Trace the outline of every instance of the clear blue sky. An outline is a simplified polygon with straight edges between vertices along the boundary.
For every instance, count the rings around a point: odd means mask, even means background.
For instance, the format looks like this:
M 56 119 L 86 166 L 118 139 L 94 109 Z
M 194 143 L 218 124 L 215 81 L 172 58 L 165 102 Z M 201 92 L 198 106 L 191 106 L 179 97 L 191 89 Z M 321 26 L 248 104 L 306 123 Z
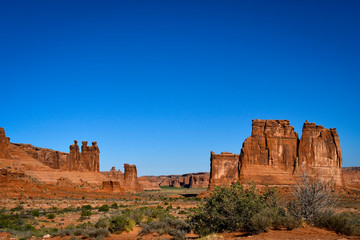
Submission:
M 136 164 L 140 175 L 178 174 L 210 170 L 210 150 L 217 152 L 226 151 L 239 153 L 243 142 L 251 133 L 251 119 L 288 119 L 300 135 L 305 119 L 330 128 L 336 127 L 340 137 L 344 166 L 360 166 L 360 160 L 360 1 L 270 1 L 266 0 L 232 1 L 191 0 L 137 1 L 14 1 L 0 1 L 0 69 L 1 95 L 0 126 L 4 127 L 12 142 L 20 142 L 67 152 L 74 139 L 97 141 L 101 151 L 100 170 L 107 170 L 114 166 L 122 169 L 123 163 Z

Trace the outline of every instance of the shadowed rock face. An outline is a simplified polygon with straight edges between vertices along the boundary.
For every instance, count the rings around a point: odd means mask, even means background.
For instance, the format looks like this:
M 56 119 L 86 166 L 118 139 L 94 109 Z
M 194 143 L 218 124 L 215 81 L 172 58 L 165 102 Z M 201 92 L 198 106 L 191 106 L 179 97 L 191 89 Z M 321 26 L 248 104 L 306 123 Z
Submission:
M 139 182 L 137 176 L 137 170 L 135 165 L 124 164 L 124 186 L 123 188 L 127 191 L 131 191 L 136 192 L 144 190 L 142 188 L 142 187 Z
M 344 186 L 341 167 L 342 163 L 340 144 L 339 138 L 336 129 L 327 129 L 314 123 L 310 123 L 306 122 L 303 127 L 303 132 L 300 142 L 296 133 L 288 120 L 253 120 L 251 136 L 244 141 L 239 160 L 236 160 L 236 155 L 227 153 L 215 154 L 211 151 L 211 169 L 210 188 L 213 186 L 227 186 L 232 182 L 238 180 L 245 184 L 249 182 L 253 181 L 257 184 L 282 185 L 291 185 L 295 184 L 295 174 L 301 170 L 305 170 L 311 175 L 317 175 L 329 179 L 333 179 L 336 186 L 340 187 Z
M 328 178 L 332 178 L 334 182 L 337 186 L 344 186 L 344 182 L 342 174 L 342 158 L 339 139 L 336 128 L 327 129 L 320 125 L 306 121 L 303 126 L 303 131 L 299 146 L 299 163 L 298 161 L 299 170 L 304 169 L 311 173 L 309 174 L 322 176 Z
M 210 183 L 209 187 L 216 186 L 229 186 L 231 183 L 236 181 L 240 179 L 239 162 L 239 156 L 238 154 L 234 154 L 227 152 L 223 152 L 220 154 L 215 154 L 212 150 L 211 153 L 211 166 L 210 179 Z
M 9 150 L 9 144 L 10 138 L 6 137 L 4 128 L 0 128 L 0 158 L 4 158 L 9 159 L 11 158 L 8 148 Z

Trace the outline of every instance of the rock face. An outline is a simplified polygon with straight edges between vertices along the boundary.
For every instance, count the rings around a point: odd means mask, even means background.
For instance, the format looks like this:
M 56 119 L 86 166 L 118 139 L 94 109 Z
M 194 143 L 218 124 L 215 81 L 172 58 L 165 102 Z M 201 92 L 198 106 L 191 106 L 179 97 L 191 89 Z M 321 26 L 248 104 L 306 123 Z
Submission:
M 299 149 L 299 159 L 298 163 L 299 169 L 303 169 L 314 175 L 318 175 L 327 178 L 331 178 L 337 186 L 344 186 L 344 181 L 342 173 L 342 158 L 339 139 L 336 128 L 327 129 L 320 125 L 306 121 L 303 126 L 302 136 L 300 140 Z
M 68 154 L 66 153 L 53 150 L 45 148 L 42 148 L 36 147 L 30 144 L 15 144 L 15 145 L 20 147 L 28 154 L 33 158 L 48 166 L 53 169 L 68 170 L 67 161 Z
M 92 146 L 87 146 L 87 141 L 82 141 L 82 144 L 80 158 L 80 162 L 83 170 L 93 172 L 99 172 L 99 154 L 100 152 L 96 142 L 92 142 Z
M 35 147 L 30 144 L 14 144 L 20 147 L 28 154 L 35 159 L 46 165 L 53 169 L 57 169 L 65 171 L 95 172 L 99 172 L 99 154 L 100 152 L 96 142 L 92 142 L 92 146 L 87 146 L 87 141 L 82 141 L 81 154 L 76 140 L 74 140 L 74 144 L 70 146 L 70 153 L 66 153 L 44 148 Z
M 189 184 L 189 188 L 207 188 L 209 184 L 210 176 L 210 174 L 208 173 L 203 173 L 199 174 L 192 174 L 190 175 Z
M 360 189 L 360 167 L 344 167 L 343 170 L 344 181 L 345 181 L 347 187 L 348 187 L 353 190 L 357 190 L 358 193 Z
M 10 154 L 8 148 L 9 150 L 9 144 L 10 138 L 6 137 L 4 128 L 0 128 L 0 158 L 4 158 L 7 159 L 11 158 Z
M 139 178 L 141 179 L 141 183 L 144 187 L 144 189 L 148 186 L 152 187 L 156 187 L 156 189 L 160 189 L 159 186 L 173 187 L 196 188 L 207 188 L 209 184 L 210 174 L 209 172 L 199 172 L 197 173 L 189 173 L 181 175 L 172 175 L 150 176 L 146 176 Z M 150 186 L 148 182 L 152 183 L 150 184 Z
M 123 190 L 120 186 L 120 185 L 119 181 L 103 181 L 103 184 L 102 189 L 106 191 L 115 192 L 123 192 Z
M 257 184 L 262 184 L 266 183 L 272 185 L 285 185 L 294 184 L 294 178 L 288 176 L 291 176 L 294 170 L 295 164 L 297 160 L 297 156 L 298 136 L 288 120 L 261 120 L 255 119 L 252 124 L 252 135 L 244 141 L 240 156 L 240 178 L 242 183 L 248 183 L 249 181 L 253 181 Z
M 143 190 L 160 190 L 160 188 L 159 184 L 155 181 L 150 181 L 149 178 L 150 177 L 144 176 L 138 178 L 139 180 L 140 185 L 142 186 Z
M 139 182 L 137 176 L 137 170 L 135 165 L 124 164 L 124 170 L 125 168 L 124 177 L 124 189 L 126 189 L 126 191 L 138 192 L 143 190 L 142 187 Z
M 105 190 L 109 190 L 112 188 L 114 189 L 111 191 L 139 192 L 143 191 L 143 188 L 139 181 L 138 177 L 137 176 L 137 170 L 135 165 L 124 164 L 124 172 L 123 174 L 120 170 L 116 170 L 114 166 L 109 172 L 100 172 L 110 181 L 104 181 L 103 184 L 103 189 Z
M 240 179 L 240 173 L 239 156 L 238 154 L 234 154 L 227 152 L 223 152 L 220 154 L 215 154 L 212 150 L 210 159 L 211 163 L 210 182 L 210 188 L 213 186 L 228 186 L 232 183 Z
M 309 175 L 313 176 L 317 175 L 328 179 L 331 178 L 337 187 L 343 187 L 344 183 L 341 166 L 342 162 L 339 137 L 335 129 L 327 129 L 314 123 L 306 122 L 303 127 L 303 132 L 300 142 L 297 134 L 288 120 L 259 120 L 257 119 L 252 122 L 252 135 L 244 141 L 239 159 L 235 154 L 226 153 L 216 154 L 211 151 L 211 167 L 210 184 L 209 189 L 213 186 L 226 186 L 235 181 L 239 180 L 243 183 L 248 183 L 252 181 L 260 185 L 265 184 L 282 186 L 283 185 L 287 186 L 295 184 L 296 180 L 296 175 L 299 171 L 306 170 Z
M 80 152 L 79 147 L 77 143 L 77 140 L 74 140 L 74 144 L 69 147 L 70 148 L 70 152 L 68 156 L 67 163 L 68 161 L 68 167 L 69 171 L 80 171 L 81 169 L 80 156 Z

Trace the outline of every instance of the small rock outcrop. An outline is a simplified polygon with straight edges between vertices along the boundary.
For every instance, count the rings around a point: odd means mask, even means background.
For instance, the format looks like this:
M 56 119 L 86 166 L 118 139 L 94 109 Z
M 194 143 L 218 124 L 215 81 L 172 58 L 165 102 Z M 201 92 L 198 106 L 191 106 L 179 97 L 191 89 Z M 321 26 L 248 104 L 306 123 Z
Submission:
M 142 188 L 142 187 L 139 182 L 137 176 L 137 170 L 135 165 L 124 164 L 124 188 L 126 191 L 137 192 L 144 190 Z
M 209 187 L 216 186 L 228 186 L 232 183 L 240 179 L 240 175 L 239 154 L 233 154 L 229 152 L 223 152 L 220 154 L 215 154 L 212 150 L 211 152 L 210 163 L 211 167 L 210 176 L 210 183 Z
M 124 172 L 123 174 L 120 170 L 116 170 L 115 166 L 114 168 L 113 166 L 110 171 L 106 172 L 101 172 L 101 174 L 105 176 L 110 181 L 104 181 L 103 184 L 103 189 L 108 190 L 112 188 L 118 188 L 119 185 L 120 190 L 118 191 L 133 192 L 139 192 L 143 191 L 143 188 L 138 179 L 137 174 L 136 166 L 134 165 L 124 164 Z
M 8 137 L 6 137 L 4 128 L 0 128 L 0 158 L 10 159 L 11 157 L 9 151 L 9 144 L 10 138 Z
M 102 188 L 103 190 L 113 192 L 123 192 L 123 188 L 121 188 L 119 181 L 113 181 L 109 180 L 111 181 L 103 181 Z

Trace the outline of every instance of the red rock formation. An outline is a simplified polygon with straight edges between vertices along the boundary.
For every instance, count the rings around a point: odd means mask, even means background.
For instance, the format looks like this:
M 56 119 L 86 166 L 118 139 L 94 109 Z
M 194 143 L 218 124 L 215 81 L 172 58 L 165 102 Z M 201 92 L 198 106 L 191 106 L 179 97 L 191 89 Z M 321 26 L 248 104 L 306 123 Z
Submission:
M 80 160 L 80 154 L 79 147 L 77 143 L 77 140 L 74 140 L 74 144 L 69 146 L 70 150 L 70 153 L 69 153 L 67 161 L 68 161 L 68 170 L 71 171 L 80 171 L 82 166 L 81 167 Z
M 81 151 L 80 155 L 79 170 L 82 171 L 99 172 L 99 154 L 100 152 L 96 142 L 92 142 L 92 146 L 87 146 L 88 141 L 82 141 Z M 78 144 L 73 144 L 75 145 L 71 145 L 74 147 L 74 153 L 76 156 L 76 145 Z M 72 158 L 71 157 L 70 162 L 74 161 L 75 164 L 76 159 L 74 155 L 74 159 Z M 71 151 L 71 146 L 70 148 Z
M 118 182 L 122 185 L 124 182 L 124 174 L 120 169 L 118 170 L 113 166 L 110 171 L 106 172 L 100 172 L 104 175 L 109 179 L 113 181 L 120 181 Z
M 272 185 L 285 185 L 294 184 L 295 180 L 292 175 L 297 158 L 297 154 L 298 136 L 293 127 L 288 120 L 253 120 L 251 136 L 244 141 L 240 156 L 240 179 L 242 183 L 248 183 L 249 181 L 253 181 L 257 184 L 262 184 L 266 183 Z
M 136 192 L 142 191 L 143 190 L 142 187 L 139 182 L 137 177 L 137 173 L 136 166 L 134 165 L 124 164 L 124 183 L 123 187 L 125 191 Z
M 332 178 L 336 186 L 343 187 L 344 183 L 341 166 L 342 162 L 340 144 L 339 138 L 336 129 L 327 129 L 314 123 L 304 123 L 303 132 L 300 142 L 298 136 L 294 129 L 287 120 L 253 120 L 251 136 L 244 141 L 240 156 L 240 161 L 237 161 L 230 153 L 217 155 L 211 152 L 211 165 L 210 184 L 209 189 L 213 186 L 227 186 L 232 182 L 238 180 L 245 184 L 252 181 L 258 184 L 264 184 L 286 186 L 295 184 L 296 174 L 301 170 L 305 170 L 312 176 L 316 175 L 327 179 Z
M 189 188 L 207 188 L 209 186 L 210 174 L 208 173 L 201 173 L 199 174 L 192 174 L 190 175 L 189 184 Z
M 150 176 L 146 176 L 146 180 L 144 178 L 144 181 L 149 181 L 150 182 L 155 186 L 179 187 L 190 188 L 207 188 L 209 184 L 210 174 L 209 172 L 201 172 L 197 173 L 189 173 L 181 175 L 172 175 Z M 147 184 L 149 183 L 145 183 L 143 184 Z
M 158 183 L 154 181 L 150 181 L 149 178 L 150 177 L 144 176 L 138 178 L 139 182 L 143 189 L 144 190 L 160 190 L 160 187 Z
M 344 180 L 346 184 L 346 187 L 353 190 L 357 190 L 358 194 L 359 193 L 360 187 L 360 167 L 344 167 L 343 170 L 343 174 Z
M 115 192 L 123 192 L 123 190 L 120 186 L 120 183 L 117 181 L 113 181 L 109 180 L 111 181 L 103 181 L 103 184 L 102 189 L 106 191 Z
M 220 154 L 216 154 L 211 150 L 211 159 L 210 157 L 211 164 L 210 179 L 210 183 L 209 188 L 212 188 L 214 186 L 228 186 L 232 183 L 240 179 L 239 162 L 239 154 L 234 154 L 227 152 L 223 152 Z
M 10 138 L 6 137 L 4 128 L 0 128 L 0 158 L 10 159 L 11 158 L 8 148 L 9 150 L 9 144 Z
M 29 155 L 33 158 L 39 161 L 45 165 L 48 166 L 53 169 L 68 170 L 67 160 L 68 156 L 68 154 L 66 153 L 53 150 L 45 148 L 42 148 L 36 147 L 30 144 L 19 144 L 17 143 L 13 145 L 19 146 L 22 149 Z
M 320 125 L 306 121 L 303 126 L 303 131 L 299 146 L 299 158 L 298 162 L 299 170 L 303 169 L 309 172 L 310 174 L 332 179 L 337 186 L 344 187 L 344 181 L 342 173 L 342 158 L 339 138 L 335 128 L 327 129 Z

